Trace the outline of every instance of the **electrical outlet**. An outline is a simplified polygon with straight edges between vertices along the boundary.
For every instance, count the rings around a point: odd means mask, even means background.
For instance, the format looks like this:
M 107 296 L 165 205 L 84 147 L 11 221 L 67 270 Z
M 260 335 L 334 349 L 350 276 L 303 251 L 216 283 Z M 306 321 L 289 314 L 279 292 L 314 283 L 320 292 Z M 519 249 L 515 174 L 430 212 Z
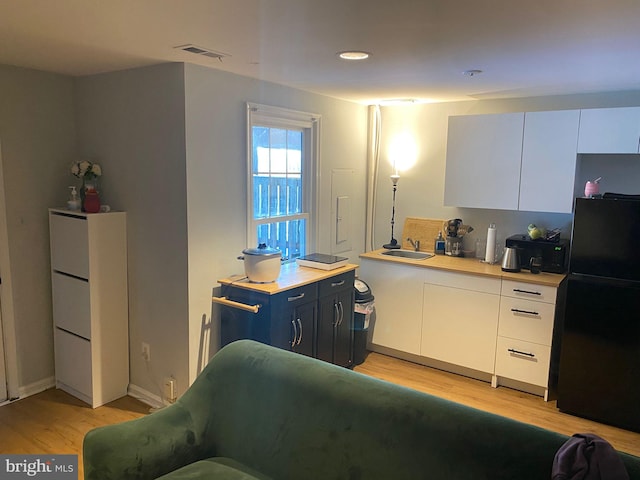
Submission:
M 166 400 L 170 403 L 174 403 L 177 397 L 176 388 L 176 380 L 172 377 L 166 377 L 164 384 L 164 395 Z
M 150 361 L 150 345 L 147 343 L 143 342 L 142 344 L 142 348 L 141 353 L 144 360 L 148 362 Z

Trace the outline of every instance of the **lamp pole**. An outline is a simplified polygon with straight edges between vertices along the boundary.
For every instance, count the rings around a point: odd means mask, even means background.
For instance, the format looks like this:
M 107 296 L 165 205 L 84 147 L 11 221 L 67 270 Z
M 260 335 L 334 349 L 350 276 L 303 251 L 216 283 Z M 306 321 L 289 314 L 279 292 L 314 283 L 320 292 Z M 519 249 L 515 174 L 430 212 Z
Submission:
M 387 244 L 383 245 L 383 248 L 388 249 L 398 249 L 402 248 L 394 237 L 395 211 L 395 203 L 397 187 L 398 182 L 400 178 L 396 170 L 396 174 L 391 175 L 391 180 L 393 185 L 392 196 L 392 205 L 391 228 L 391 241 Z

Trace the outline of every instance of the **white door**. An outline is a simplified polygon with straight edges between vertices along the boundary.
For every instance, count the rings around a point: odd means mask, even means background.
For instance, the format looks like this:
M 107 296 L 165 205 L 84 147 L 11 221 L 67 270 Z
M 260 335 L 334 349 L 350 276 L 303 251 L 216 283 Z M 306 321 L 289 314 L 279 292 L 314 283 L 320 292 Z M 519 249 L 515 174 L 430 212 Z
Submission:
M 4 194 L 4 177 L 2 173 L 2 146 L 0 143 L 0 404 L 8 398 L 7 389 L 7 372 L 13 372 L 9 375 L 11 386 L 10 390 L 13 397 L 17 392 L 17 382 L 16 380 L 17 370 L 15 350 L 15 344 L 5 344 L 5 340 L 10 341 L 14 338 L 13 331 L 13 313 L 9 299 L 11 295 L 11 282 L 9 276 L 9 240 L 7 234 L 7 225 L 6 208 Z M 7 369 L 8 364 L 12 368 Z M 4 319 L 2 314 L 4 311 Z
M 0 302 L 0 403 L 4 402 L 7 398 L 7 393 L 6 372 L 5 368 L 4 345 L 2 327 L 1 304 Z M 0 292 L 3 286 L 0 283 Z M 2 295 L 0 294 L 0 300 Z
M 7 239 L 5 234 L 6 230 L 6 217 L 4 189 L 4 182 L 2 172 L 2 157 L 0 148 L 0 242 L 3 242 L 0 246 L 0 403 L 4 402 L 7 398 L 6 366 L 4 348 L 3 322 L 2 315 L 2 306 L 3 288 L 1 276 L 7 267 L 4 260 L 8 251 Z

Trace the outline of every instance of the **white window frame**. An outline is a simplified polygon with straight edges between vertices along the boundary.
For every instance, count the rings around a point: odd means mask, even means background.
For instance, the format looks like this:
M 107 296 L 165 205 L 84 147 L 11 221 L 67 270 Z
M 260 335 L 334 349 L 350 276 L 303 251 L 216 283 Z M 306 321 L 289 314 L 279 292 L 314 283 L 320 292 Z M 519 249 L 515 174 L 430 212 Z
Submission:
M 262 219 L 253 219 L 253 194 L 252 157 L 252 126 L 261 126 L 290 129 L 303 129 L 303 155 L 304 161 L 302 169 L 303 201 L 303 211 L 307 212 L 297 217 L 306 219 L 306 229 L 305 233 L 307 250 L 306 254 L 313 253 L 316 248 L 319 229 L 317 224 L 319 215 L 317 211 L 319 191 L 319 165 L 320 151 L 319 147 L 321 116 L 317 114 L 248 102 L 247 107 L 247 240 L 247 247 L 252 248 L 257 247 L 257 240 L 256 233 L 258 225 L 278 221 L 278 217 L 270 217 Z

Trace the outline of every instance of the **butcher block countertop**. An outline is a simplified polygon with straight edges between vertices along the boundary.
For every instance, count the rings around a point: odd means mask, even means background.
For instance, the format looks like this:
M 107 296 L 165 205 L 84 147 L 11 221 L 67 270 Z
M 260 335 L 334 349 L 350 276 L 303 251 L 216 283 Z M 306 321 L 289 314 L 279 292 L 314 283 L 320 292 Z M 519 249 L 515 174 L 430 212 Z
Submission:
M 341 267 L 331 270 L 325 270 L 299 266 L 296 262 L 282 264 L 280 275 L 275 282 L 267 283 L 258 283 L 250 282 L 244 274 L 233 275 L 227 278 L 218 280 L 219 284 L 227 286 L 233 284 L 233 286 L 271 295 L 294 288 L 320 281 L 355 269 L 359 266 L 355 264 L 347 264 Z
M 429 268 L 453 272 L 498 278 L 528 283 L 558 287 L 567 276 L 564 274 L 559 274 L 542 272 L 538 274 L 533 274 L 526 270 L 516 273 L 502 271 L 500 263 L 494 264 L 487 264 L 475 258 L 469 258 L 455 257 L 443 255 L 436 255 L 426 259 L 420 260 L 398 257 L 383 256 L 382 253 L 386 249 L 381 249 L 361 254 L 360 258 L 384 262 L 391 262 L 425 268 Z

